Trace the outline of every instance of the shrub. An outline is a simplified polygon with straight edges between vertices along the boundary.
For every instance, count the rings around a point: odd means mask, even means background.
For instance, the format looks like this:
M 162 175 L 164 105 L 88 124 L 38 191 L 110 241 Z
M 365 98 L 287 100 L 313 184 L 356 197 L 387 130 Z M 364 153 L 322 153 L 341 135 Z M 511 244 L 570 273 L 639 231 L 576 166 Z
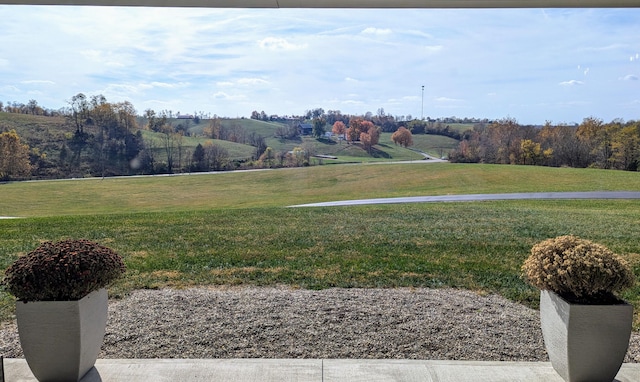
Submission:
M 524 263 L 522 269 L 530 284 L 542 290 L 552 291 L 570 301 L 585 304 L 610 303 L 618 300 L 614 294 L 634 285 L 634 275 L 628 263 L 621 257 L 599 244 L 573 236 L 561 236 L 540 242 L 532 247 L 530 256 Z
M 23 301 L 56 301 L 79 300 L 91 292 L 107 286 L 125 272 L 125 266 L 121 257 L 113 250 L 90 241 L 82 240 L 66 240 L 58 242 L 45 242 L 26 255 L 17 259 L 5 272 L 3 283 L 9 293 Z

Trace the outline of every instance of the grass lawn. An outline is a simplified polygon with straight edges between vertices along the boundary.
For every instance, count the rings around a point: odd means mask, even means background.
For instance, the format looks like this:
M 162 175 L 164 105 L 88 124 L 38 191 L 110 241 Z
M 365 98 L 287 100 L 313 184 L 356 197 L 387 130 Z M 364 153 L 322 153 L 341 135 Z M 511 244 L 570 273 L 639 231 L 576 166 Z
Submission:
M 0 214 L 28 217 L 24 219 L 0 220 L 0 269 L 45 240 L 68 238 L 87 238 L 112 247 L 124 256 L 129 270 L 126 277 L 110 290 L 120 296 L 135 288 L 183 287 L 204 284 L 289 285 L 305 288 L 351 287 L 451 287 L 497 293 L 530 306 L 537 305 L 537 292 L 522 281 L 519 268 L 534 243 L 550 237 L 571 233 L 606 245 L 632 262 L 636 275 L 640 277 L 640 201 L 513 201 L 391 205 L 327 208 L 289 209 L 285 205 L 332 200 L 378 197 L 509 192 L 640 190 L 640 180 L 635 173 L 581 169 L 558 169 L 533 167 L 436 164 L 389 165 L 321 166 L 312 168 L 206 175 L 12 183 L 1 185 Z M 12 314 L 13 298 L 0 292 L 0 317 L 5 320 Z M 640 309 L 640 283 L 623 296 Z M 637 312 L 635 326 L 640 327 Z

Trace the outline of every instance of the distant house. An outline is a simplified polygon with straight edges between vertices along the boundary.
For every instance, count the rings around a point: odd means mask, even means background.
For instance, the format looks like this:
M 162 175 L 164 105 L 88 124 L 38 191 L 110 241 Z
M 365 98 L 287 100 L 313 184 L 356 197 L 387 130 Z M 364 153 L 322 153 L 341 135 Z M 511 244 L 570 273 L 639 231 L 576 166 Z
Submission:
M 177 119 L 193 119 L 194 117 L 193 115 L 187 114 L 178 114 L 177 117 Z
M 299 123 L 297 127 L 300 135 L 312 135 L 313 131 L 313 124 Z

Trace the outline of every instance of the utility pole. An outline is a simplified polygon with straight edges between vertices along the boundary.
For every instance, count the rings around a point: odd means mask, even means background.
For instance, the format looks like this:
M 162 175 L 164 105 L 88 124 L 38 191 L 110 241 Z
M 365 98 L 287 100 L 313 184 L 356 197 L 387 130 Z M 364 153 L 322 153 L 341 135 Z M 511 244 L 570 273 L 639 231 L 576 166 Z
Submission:
M 424 87 L 426 86 L 422 85 L 422 97 L 421 116 L 421 120 L 424 120 Z

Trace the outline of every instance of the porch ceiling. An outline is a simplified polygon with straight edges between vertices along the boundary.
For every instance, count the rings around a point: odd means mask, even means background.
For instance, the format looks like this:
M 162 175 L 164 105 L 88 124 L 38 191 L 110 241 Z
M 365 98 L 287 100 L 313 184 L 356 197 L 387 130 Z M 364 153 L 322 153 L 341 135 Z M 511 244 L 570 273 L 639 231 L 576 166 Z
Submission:
M 0 0 L 0 4 L 33 5 L 87 5 L 112 6 L 180 7 L 227 8 L 593 8 L 640 7 L 640 0 Z

